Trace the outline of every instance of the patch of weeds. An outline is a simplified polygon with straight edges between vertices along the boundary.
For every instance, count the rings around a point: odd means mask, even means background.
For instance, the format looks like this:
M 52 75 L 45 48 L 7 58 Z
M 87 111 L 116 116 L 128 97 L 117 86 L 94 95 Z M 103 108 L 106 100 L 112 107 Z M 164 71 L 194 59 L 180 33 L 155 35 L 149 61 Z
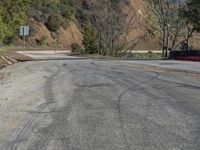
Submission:
M 149 53 L 137 53 L 131 54 L 130 58 L 139 59 L 161 59 L 162 58 L 162 54 L 160 53 L 154 53 L 151 51 L 147 52 Z

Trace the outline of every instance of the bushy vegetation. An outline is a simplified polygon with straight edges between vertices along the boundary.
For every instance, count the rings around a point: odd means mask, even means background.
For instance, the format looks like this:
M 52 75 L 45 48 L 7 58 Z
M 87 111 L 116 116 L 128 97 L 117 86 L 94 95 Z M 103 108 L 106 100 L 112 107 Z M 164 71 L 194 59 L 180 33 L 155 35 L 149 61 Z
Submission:
M 120 56 L 125 51 L 134 49 L 135 42 L 139 39 L 129 39 L 128 35 L 134 28 L 134 16 L 138 14 L 130 14 L 135 11 L 126 10 L 127 14 L 123 9 L 128 5 L 128 0 L 1 0 L 0 11 L 0 44 L 3 43 L 7 45 L 13 42 L 18 33 L 19 26 L 29 24 L 28 18 L 32 18 L 36 21 L 44 24 L 51 32 L 55 37 L 59 32 L 56 31 L 61 27 L 67 28 L 68 24 L 75 16 L 82 28 L 83 39 L 82 43 L 85 49 L 85 52 L 90 54 L 97 53 L 101 55 L 105 55 Z M 189 46 L 189 39 L 194 31 L 200 32 L 200 0 L 186 0 L 182 1 L 174 0 L 146 0 L 150 5 L 152 10 L 149 14 L 149 22 L 151 26 L 151 30 L 148 31 L 156 37 L 160 36 L 163 44 L 163 56 L 167 56 L 167 51 L 175 49 L 180 45 L 179 40 L 182 32 L 188 29 L 187 35 L 185 41 Z M 81 45 L 73 44 L 72 47 L 73 51 L 82 51 Z M 46 38 L 40 38 L 38 44 L 41 45 L 46 45 Z M 31 33 L 34 33 L 34 28 L 30 25 Z M 153 56 L 153 54 L 149 53 L 149 57 Z
M 191 46 L 189 40 L 192 36 L 194 32 L 200 32 L 200 1 L 198 0 L 149 0 L 150 7 L 153 15 L 149 17 L 149 21 L 152 26 L 152 29 L 161 33 L 162 46 L 163 50 L 162 55 L 164 57 L 168 57 L 169 52 L 178 48 L 186 50 L 189 50 Z
M 66 27 L 67 23 L 71 20 L 71 16 L 73 15 L 74 11 L 74 4 L 73 0 L 33 0 L 31 3 L 31 8 L 29 11 L 29 16 L 30 16 L 39 21 L 44 23 L 50 31 L 54 32 L 58 30 L 60 26 Z
M 154 53 L 151 51 L 147 52 L 149 53 L 135 53 L 130 55 L 129 58 L 138 59 L 161 59 L 162 58 L 162 54 L 160 53 Z
M 17 35 L 18 31 L 20 25 L 24 25 L 28 24 L 28 17 L 33 17 L 35 20 L 43 23 L 46 24 L 49 29 L 50 30 L 54 32 L 55 31 L 61 26 L 62 26 L 66 27 L 67 23 L 68 22 L 69 22 L 74 12 L 74 4 L 73 0 L 1 0 L 0 11 L 0 43 L 6 42 L 5 43 L 5 45 L 9 43 L 13 36 Z
M 30 3 L 30 0 L 1 0 L 0 11 L 0 41 L 2 42 L 5 38 L 9 38 L 13 36 L 17 31 L 20 25 L 25 24 L 27 21 L 26 10 L 27 10 Z
M 83 37 L 83 41 L 82 45 L 83 43 L 85 50 L 85 52 L 89 54 L 93 54 L 98 52 L 98 47 L 97 38 L 98 36 L 96 31 L 95 30 L 95 29 L 92 24 L 88 21 L 83 27 L 83 32 L 82 30 Z
M 71 46 L 72 50 L 72 54 L 73 53 L 79 54 L 78 53 L 80 54 L 85 52 L 84 51 L 82 47 L 80 47 L 82 46 L 77 43 L 73 43 Z
M 129 7 L 131 8 L 126 10 L 127 12 L 123 11 L 123 8 L 128 6 L 129 5 L 126 1 L 120 0 L 101 0 L 97 1 L 87 0 L 82 0 L 78 5 L 76 11 L 76 16 L 78 19 L 80 23 L 81 21 L 83 28 L 83 35 L 84 37 L 83 44 L 85 48 L 87 53 L 94 53 L 98 52 L 101 55 L 107 55 L 118 56 L 120 55 L 122 51 L 130 49 L 134 46 L 134 42 L 132 41 L 136 40 L 129 37 L 128 39 L 128 35 L 133 28 L 134 23 L 133 18 L 135 15 L 131 7 Z M 90 50 L 89 50 L 91 46 L 91 41 L 93 43 L 95 48 Z M 87 25 L 88 24 L 89 21 L 91 25 Z M 133 13 L 128 13 L 128 12 L 132 12 Z M 85 27 L 85 24 L 88 26 Z M 92 34 L 92 38 L 90 34 Z
M 185 18 L 190 25 L 193 26 L 193 30 L 198 31 L 196 32 L 200 32 L 200 1 L 198 0 L 187 0 L 186 2 L 186 6 L 181 9 L 181 13 L 180 13 L 183 18 Z
M 47 43 L 47 38 L 44 36 L 43 35 L 39 41 L 38 39 L 38 45 L 41 46 L 45 46 Z
M 46 23 L 45 24 L 49 30 L 54 32 L 58 30 L 60 26 L 61 27 L 63 23 L 63 20 L 61 16 L 57 14 L 53 14 L 50 16 L 49 17 Z

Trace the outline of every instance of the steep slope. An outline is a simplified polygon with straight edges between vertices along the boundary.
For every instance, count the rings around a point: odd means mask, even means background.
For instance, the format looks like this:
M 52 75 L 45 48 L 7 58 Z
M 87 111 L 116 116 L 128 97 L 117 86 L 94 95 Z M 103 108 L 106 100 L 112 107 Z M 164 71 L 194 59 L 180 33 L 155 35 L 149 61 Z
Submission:
M 61 27 L 59 29 L 57 32 L 52 32 L 45 26 L 46 25 L 33 17 L 29 19 L 31 24 L 35 30 L 34 34 L 30 37 L 28 39 L 28 43 L 32 46 L 36 46 L 38 41 L 39 41 L 44 37 L 46 38 L 47 42 L 46 46 L 51 47 L 57 47 L 69 49 L 71 48 L 71 44 L 76 43 L 81 44 L 82 42 L 82 38 L 81 29 L 79 28 L 79 24 L 77 21 L 69 23 L 68 27 L 65 29 Z M 130 39 L 132 39 L 135 45 L 134 49 L 158 49 L 160 46 L 159 40 L 155 38 L 150 34 L 149 33 L 150 27 L 148 23 L 147 16 L 148 18 L 148 11 L 147 2 L 146 2 L 142 0 L 130 0 L 128 6 L 127 10 L 130 10 L 130 13 L 135 15 L 133 19 L 134 19 L 134 25 L 132 30 L 129 35 Z
M 131 9 L 135 15 L 134 20 L 134 26 L 130 34 L 129 33 L 130 38 L 135 39 L 135 48 L 133 49 L 141 49 L 139 50 L 148 49 L 160 49 L 161 44 L 160 40 L 155 37 L 155 36 L 151 34 L 151 27 L 148 20 L 149 12 L 149 10 L 147 2 L 143 0 L 130 0 L 129 3 L 129 8 L 126 9 Z
M 161 39 L 153 34 L 152 28 L 150 24 L 149 17 L 151 13 L 148 6 L 148 2 L 144 0 L 126 0 L 127 4 L 125 8 L 124 6 L 124 11 L 129 13 L 127 14 L 132 15 L 134 15 L 133 20 L 134 24 L 131 31 L 128 36 L 131 42 L 134 47 L 132 48 L 139 50 L 161 49 Z M 32 27 L 35 28 L 35 32 L 32 36 L 28 38 L 28 42 L 30 46 L 37 46 L 39 41 L 43 38 L 45 37 L 48 43 L 44 46 L 51 47 L 58 47 L 62 48 L 71 49 L 71 44 L 76 43 L 80 44 L 81 46 L 82 40 L 82 35 L 80 25 L 80 23 L 74 19 L 69 23 L 68 24 L 67 28 L 65 29 L 61 27 L 55 32 L 53 32 L 49 30 L 44 22 L 43 23 L 38 19 L 33 17 L 29 19 Z M 195 33 L 192 39 L 190 44 L 195 48 L 199 48 L 200 47 L 199 38 L 199 34 Z M 181 42 L 182 39 L 177 40 Z M 87 0 L 89 2 L 93 0 Z M 94 0 L 93 3 L 95 2 Z
M 42 46 L 45 47 L 57 47 L 69 49 L 71 48 L 71 44 L 76 43 L 81 45 L 82 39 L 81 26 L 87 16 L 88 15 L 83 13 L 91 8 L 87 7 L 98 0 L 84 0 L 85 4 L 84 9 L 80 11 L 77 11 L 80 18 L 78 18 L 76 13 L 73 11 L 80 7 L 77 5 L 84 5 L 79 1 L 75 1 L 78 3 L 75 7 L 72 0 L 52 0 L 48 1 L 44 0 L 34 0 L 29 4 L 24 4 L 16 9 L 20 10 L 23 5 L 23 13 L 17 16 L 18 20 L 14 21 L 14 18 L 9 18 L 8 11 L 4 14 L 0 13 L 0 26 L 0 43 L 21 45 L 24 42 L 19 37 L 16 32 L 21 24 L 26 21 L 24 18 L 29 18 L 29 24 L 31 28 L 31 35 L 27 39 L 27 44 L 32 47 Z M 134 49 L 161 49 L 161 39 L 155 35 L 152 27 L 149 20 L 149 16 L 153 14 L 149 9 L 147 0 L 120 0 L 126 3 L 124 10 L 126 12 L 130 15 L 134 15 L 133 20 L 134 24 L 132 27 L 131 31 L 128 35 L 129 39 L 132 43 L 134 45 Z M 191 37 L 190 44 L 195 48 L 200 48 L 199 36 L 196 32 L 192 38 Z M 15 0 L 17 1 L 12 1 L 12 10 L 14 14 L 17 14 L 15 6 L 19 0 Z M 5 5 L 0 6 L 0 11 L 3 7 L 6 10 L 10 8 L 10 4 L 4 0 L 4 4 L 9 4 L 9 6 Z M 10 20 L 16 23 L 16 24 L 5 22 L 5 20 Z M 178 41 L 184 40 L 179 38 Z M 11 28 L 6 28 L 10 26 Z M 3 32 L 1 31 L 3 28 Z
M 38 22 L 32 18 L 33 19 L 30 19 L 31 26 L 33 27 L 35 31 L 32 36 L 29 37 L 28 40 L 29 45 L 34 46 L 38 45 L 37 44 L 37 41 L 39 41 L 43 38 L 45 38 L 47 43 L 43 46 L 50 47 L 57 47 L 62 48 L 71 49 L 71 44 L 76 43 L 80 44 L 81 46 L 82 39 L 82 35 L 80 30 L 76 24 L 75 22 L 70 22 L 67 28 L 65 29 L 62 27 L 60 27 L 58 31 L 56 33 L 54 32 L 49 31 L 48 29 L 43 23 L 39 22 Z
M 69 26 L 66 30 L 62 28 L 61 27 L 59 33 L 60 31 L 60 33 L 58 37 L 58 41 L 64 48 L 68 48 L 70 49 L 72 44 L 75 43 L 79 44 L 80 46 L 82 43 L 82 34 L 80 30 L 74 22 L 71 22 Z
M 28 38 L 28 42 L 30 46 L 37 46 L 39 41 L 43 38 L 47 39 L 46 40 L 46 47 L 57 47 L 69 49 L 71 48 L 71 44 L 76 43 L 80 44 L 81 46 L 82 40 L 82 36 L 78 21 L 71 21 L 65 30 L 62 26 L 55 32 L 50 31 L 45 24 L 46 23 L 43 23 L 33 15 L 34 16 L 28 19 L 31 21 L 29 21 L 34 31 L 30 37 Z M 147 2 L 143 0 L 130 0 L 127 5 L 127 10 L 128 10 L 130 14 L 134 14 L 134 19 L 133 17 L 134 25 L 132 30 L 129 34 L 129 38 L 133 41 L 134 46 L 135 45 L 134 49 L 158 49 L 160 48 L 160 44 L 159 40 L 158 40 L 150 34 L 151 27 L 150 26 L 148 22 L 148 11 Z M 77 19 L 72 19 L 75 20 Z

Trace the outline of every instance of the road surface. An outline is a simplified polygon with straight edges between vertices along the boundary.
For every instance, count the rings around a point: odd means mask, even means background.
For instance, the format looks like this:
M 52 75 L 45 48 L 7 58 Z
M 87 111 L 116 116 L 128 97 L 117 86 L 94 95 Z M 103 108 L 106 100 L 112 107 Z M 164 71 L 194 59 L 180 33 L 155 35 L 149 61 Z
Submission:
M 66 51 L 60 50 L 59 51 L 53 50 L 55 51 L 50 50 L 46 50 L 44 51 L 17 51 L 17 53 L 27 56 L 33 59 L 34 60 L 50 60 L 50 59 L 54 60 L 69 59 L 69 57 L 74 59 L 78 57 L 68 56 L 70 53 L 70 51 Z
M 3 150 L 200 150 L 200 75 L 196 73 L 170 71 L 163 68 L 157 69 L 150 67 L 139 67 L 134 62 L 118 61 L 78 60 L 72 60 L 42 61 L 38 61 L 22 63 L 11 66 L 0 71 L 0 149 Z

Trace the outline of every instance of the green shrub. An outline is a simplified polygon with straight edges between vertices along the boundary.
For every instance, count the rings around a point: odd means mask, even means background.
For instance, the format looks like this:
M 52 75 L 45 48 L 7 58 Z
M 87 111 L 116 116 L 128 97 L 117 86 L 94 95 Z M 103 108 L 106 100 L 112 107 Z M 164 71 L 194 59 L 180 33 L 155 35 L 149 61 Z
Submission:
M 3 39 L 3 43 L 7 45 L 11 45 L 9 44 L 13 43 L 13 41 L 14 37 L 12 36 L 7 36 L 9 37 L 6 37 Z
M 58 30 L 61 25 L 62 27 L 63 21 L 62 15 L 61 17 L 59 14 L 55 14 L 50 16 L 49 16 L 48 20 L 46 24 L 47 28 L 51 31 L 54 32 Z
M 0 42 L 9 43 L 10 43 L 11 39 L 12 36 L 16 35 L 17 31 L 18 30 L 20 25 L 23 25 L 27 23 L 27 19 L 26 12 L 29 6 L 30 2 L 29 0 L 1 0 L 0 11 Z
M 71 19 L 72 14 L 73 16 L 74 10 L 74 1 L 72 0 L 60 0 L 60 5 L 59 6 L 60 12 L 63 17 L 67 19 Z
M 77 43 L 73 43 L 71 46 L 72 50 L 72 53 L 82 53 L 83 51 L 82 47 L 78 44 Z
M 154 53 L 152 51 L 148 51 L 148 55 L 147 53 L 148 56 L 146 57 L 153 58 L 154 57 Z
M 44 36 L 43 35 L 39 41 L 38 39 L 38 45 L 43 46 L 45 46 L 47 43 L 47 38 Z
M 93 54 L 98 52 L 97 34 L 97 31 L 96 33 L 95 29 L 90 22 L 89 22 L 85 24 L 83 28 L 82 35 L 83 33 L 83 39 L 82 44 L 84 45 L 85 51 L 88 54 Z
M 130 58 L 137 59 L 161 59 L 162 58 L 162 54 L 160 53 L 155 53 L 151 51 L 147 52 L 149 53 L 134 53 L 130 55 Z

